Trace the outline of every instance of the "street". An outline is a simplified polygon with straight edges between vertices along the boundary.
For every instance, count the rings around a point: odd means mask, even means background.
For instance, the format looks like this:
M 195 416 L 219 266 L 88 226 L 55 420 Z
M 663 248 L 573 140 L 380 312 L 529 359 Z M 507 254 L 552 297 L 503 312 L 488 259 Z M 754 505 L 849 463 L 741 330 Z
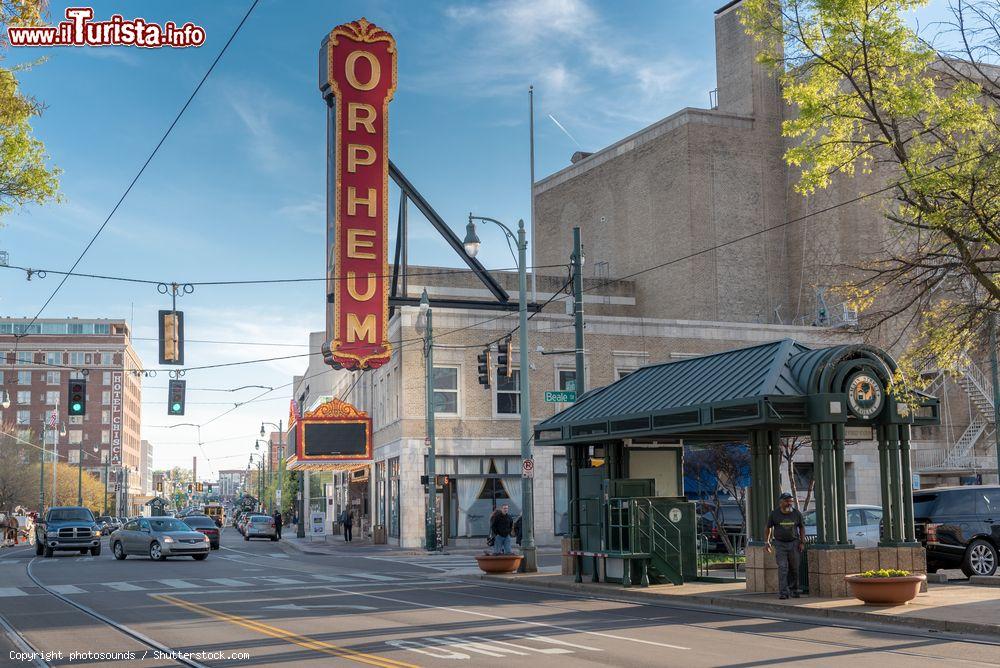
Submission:
M 805 663 L 812 665 L 907 666 L 930 665 L 942 660 L 979 665 L 999 663 L 996 644 L 907 634 L 894 631 L 819 626 L 789 621 L 655 605 L 641 605 L 472 581 L 447 572 L 474 564 L 471 556 L 387 556 L 359 547 L 357 557 L 300 553 L 279 543 L 250 541 L 228 528 L 223 532 L 222 547 L 203 562 L 180 558 L 157 563 L 137 556 L 116 562 L 107 548 L 99 557 L 59 555 L 49 559 L 35 558 L 32 548 L 11 548 L 0 555 L 0 615 L 16 632 L 3 634 L 5 665 L 33 665 L 13 654 L 28 647 L 45 654 L 50 665 L 131 663 L 146 666 L 179 665 L 169 651 L 187 658 L 187 665 L 347 665 L 402 666 L 455 664 L 497 666 L 513 663 L 569 665 L 656 666 L 746 666 Z M 116 628 L 57 598 L 56 594 L 125 628 Z M 98 654 L 71 658 L 72 652 Z

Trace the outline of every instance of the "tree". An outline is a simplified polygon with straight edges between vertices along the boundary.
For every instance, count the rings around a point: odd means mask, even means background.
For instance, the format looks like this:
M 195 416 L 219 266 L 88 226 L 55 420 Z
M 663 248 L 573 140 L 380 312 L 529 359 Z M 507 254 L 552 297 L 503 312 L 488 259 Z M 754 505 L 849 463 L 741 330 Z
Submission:
M 44 144 L 33 136 L 31 121 L 43 112 L 43 104 L 21 91 L 17 75 L 33 66 L 30 64 L 12 67 L 0 67 L 0 217 L 27 203 L 41 204 L 57 198 L 59 169 L 48 167 Z M 5 49 L 9 47 L 6 41 L 8 25 L 39 25 L 48 3 L 41 0 L 0 0 L 0 48 Z
M 723 497 L 731 498 L 738 507 L 741 519 L 739 534 L 746 535 L 746 502 L 747 484 L 750 474 L 750 459 L 749 450 L 745 444 L 728 444 L 709 445 L 686 453 L 684 459 L 684 473 L 687 478 L 696 480 L 701 485 L 708 483 L 707 495 L 717 509 L 723 504 Z M 740 546 L 735 545 L 733 541 L 735 536 L 730 536 L 716 515 L 715 520 L 719 535 L 730 554 L 735 554 Z
M 999 135 L 994 103 L 1000 98 L 996 75 L 981 63 L 1000 45 L 1000 33 L 994 29 L 995 10 L 969 16 L 968 7 L 982 5 L 955 0 L 956 21 L 924 39 L 905 23 L 904 13 L 925 4 L 926 0 L 746 0 L 739 11 L 747 32 L 763 45 L 759 58 L 780 80 L 785 101 L 796 111 L 783 125 L 783 135 L 792 141 L 784 156 L 789 165 L 802 169 L 795 188 L 806 197 L 831 185 L 834 178 L 851 178 L 858 172 L 875 175 L 874 183 L 886 183 L 880 206 L 888 234 L 884 249 L 845 267 L 836 290 L 861 310 L 863 332 L 903 347 L 894 388 L 924 386 L 918 373 L 930 363 L 955 370 L 978 344 L 985 324 L 1000 308 L 1000 177 L 1000 154 L 996 151 Z M 958 28 L 957 43 L 966 43 L 967 62 L 960 63 L 935 49 L 932 44 Z
M 37 505 L 38 489 L 37 461 L 41 453 L 40 449 L 18 435 L 17 426 L 12 422 L 4 422 L 1 428 L 0 441 L 0 510 L 5 511 L 12 510 L 15 506 L 22 505 L 30 507 Z M 35 470 L 35 476 L 31 475 L 31 470 Z
M 807 487 L 805 500 L 800 508 L 799 504 L 797 484 L 797 478 L 793 462 L 796 455 L 804 448 L 811 448 L 811 440 L 803 437 L 786 437 L 779 440 L 780 455 L 785 464 L 791 492 L 796 508 L 804 513 L 808 510 L 812 495 L 815 477 L 811 476 Z

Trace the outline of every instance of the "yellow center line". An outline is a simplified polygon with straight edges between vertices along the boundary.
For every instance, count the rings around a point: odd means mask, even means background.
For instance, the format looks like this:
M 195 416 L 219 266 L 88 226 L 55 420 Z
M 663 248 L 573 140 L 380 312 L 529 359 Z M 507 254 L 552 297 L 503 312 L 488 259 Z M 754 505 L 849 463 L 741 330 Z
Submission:
M 165 594 L 151 594 L 154 598 L 191 611 L 227 622 L 325 654 L 384 668 L 419 668 L 413 664 L 406 663 L 341 647 L 319 640 L 314 639 L 249 618 L 219 611 Z

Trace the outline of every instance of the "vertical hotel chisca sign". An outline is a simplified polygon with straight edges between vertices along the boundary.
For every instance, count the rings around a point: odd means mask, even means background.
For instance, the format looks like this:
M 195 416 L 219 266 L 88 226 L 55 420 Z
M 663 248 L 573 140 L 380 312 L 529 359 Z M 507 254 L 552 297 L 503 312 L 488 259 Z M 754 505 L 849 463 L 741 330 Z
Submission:
M 388 207 L 388 106 L 397 84 L 397 58 L 395 41 L 389 33 L 363 19 L 333 28 L 322 49 L 321 88 L 330 105 L 328 167 L 328 228 L 328 274 L 333 302 L 332 313 L 328 315 L 330 341 L 326 361 L 333 366 L 351 369 L 378 368 L 391 358 L 391 347 L 388 337 L 387 223 Z

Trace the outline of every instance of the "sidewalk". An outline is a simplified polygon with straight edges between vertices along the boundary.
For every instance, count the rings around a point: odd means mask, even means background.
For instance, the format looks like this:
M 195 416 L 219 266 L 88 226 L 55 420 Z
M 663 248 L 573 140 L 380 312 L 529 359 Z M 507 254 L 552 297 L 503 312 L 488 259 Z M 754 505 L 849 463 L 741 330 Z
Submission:
M 368 539 L 356 538 L 350 542 L 345 542 L 341 535 L 325 535 L 322 540 L 308 536 L 299 539 L 295 534 L 294 528 L 290 531 L 286 528 L 279 544 L 301 553 L 340 556 L 361 553 L 365 556 L 394 556 L 398 557 L 415 556 L 430 556 L 426 550 L 419 548 L 403 548 L 393 545 L 375 545 Z M 484 548 L 458 547 L 445 547 L 442 552 L 434 554 L 451 555 L 465 555 L 470 556 L 482 554 Z M 560 546 L 543 546 L 538 548 L 538 555 L 561 555 Z
M 907 605 L 890 607 L 865 606 L 853 598 L 805 598 L 780 600 L 773 594 L 753 594 L 745 592 L 745 584 L 694 582 L 679 586 L 658 585 L 642 588 L 634 586 L 627 589 L 618 584 L 589 582 L 575 583 L 572 576 L 541 574 L 514 574 L 510 575 L 476 576 L 472 579 L 517 584 L 640 603 L 692 606 L 734 610 L 851 624 L 866 623 L 901 626 L 909 629 L 988 636 L 1000 641 L 1000 592 L 999 588 L 954 584 L 928 584 L 928 590 Z

